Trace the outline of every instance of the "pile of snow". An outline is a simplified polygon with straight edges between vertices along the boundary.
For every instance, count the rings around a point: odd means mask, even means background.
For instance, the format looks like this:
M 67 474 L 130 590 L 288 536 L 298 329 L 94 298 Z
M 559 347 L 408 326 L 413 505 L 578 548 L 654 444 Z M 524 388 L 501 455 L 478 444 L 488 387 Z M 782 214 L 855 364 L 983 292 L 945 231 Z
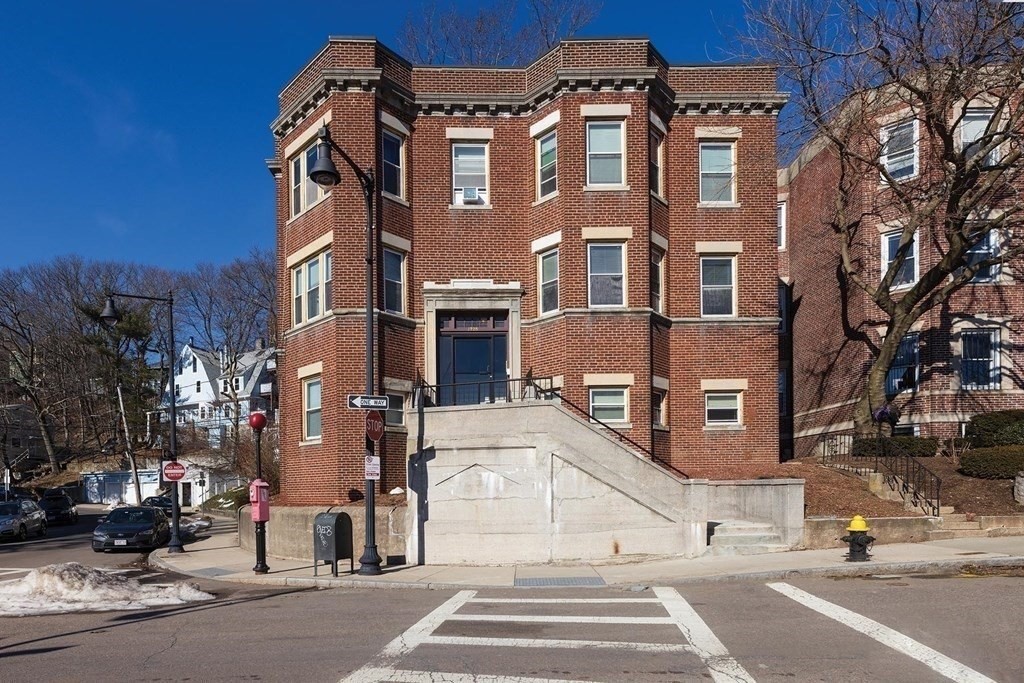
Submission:
M 199 590 L 197 586 L 184 582 L 167 585 L 144 585 L 134 579 L 72 562 L 45 566 L 34 570 L 21 579 L 0 585 L 0 616 L 22 616 L 87 611 L 137 610 L 149 607 L 178 605 L 215 599 L 213 595 Z

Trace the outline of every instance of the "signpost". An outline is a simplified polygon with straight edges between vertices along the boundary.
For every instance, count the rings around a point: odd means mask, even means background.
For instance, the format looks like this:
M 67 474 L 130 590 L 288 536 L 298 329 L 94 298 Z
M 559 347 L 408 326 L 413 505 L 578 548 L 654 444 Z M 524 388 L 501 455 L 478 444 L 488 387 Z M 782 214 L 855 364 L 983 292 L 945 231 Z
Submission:
M 384 434 L 384 422 L 380 412 L 376 410 L 367 411 L 365 423 L 366 425 L 366 434 L 369 439 L 375 443 L 380 441 Z
M 380 456 L 375 456 L 367 455 L 365 459 L 365 479 L 377 481 L 380 480 Z
M 186 471 L 186 466 L 177 461 L 168 461 L 164 464 L 163 471 L 163 476 L 165 480 L 176 482 L 184 478 Z
M 363 395 L 348 395 L 347 399 L 348 409 L 361 409 L 366 410 L 387 409 L 388 405 L 388 400 L 386 396 Z

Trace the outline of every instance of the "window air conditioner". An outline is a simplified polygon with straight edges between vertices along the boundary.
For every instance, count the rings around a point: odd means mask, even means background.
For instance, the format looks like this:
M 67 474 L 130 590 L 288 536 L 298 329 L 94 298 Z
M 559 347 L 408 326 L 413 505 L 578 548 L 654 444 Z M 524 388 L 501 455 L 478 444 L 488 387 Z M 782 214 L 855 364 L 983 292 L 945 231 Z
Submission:
M 464 204 L 474 204 L 480 202 L 479 188 L 475 187 L 465 187 L 462 196 Z

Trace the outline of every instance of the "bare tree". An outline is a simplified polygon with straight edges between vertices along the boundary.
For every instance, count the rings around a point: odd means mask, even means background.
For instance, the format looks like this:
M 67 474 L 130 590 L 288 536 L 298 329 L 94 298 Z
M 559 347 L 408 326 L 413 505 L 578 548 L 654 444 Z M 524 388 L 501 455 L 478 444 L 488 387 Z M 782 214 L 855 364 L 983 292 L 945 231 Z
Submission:
M 981 270 L 1000 263 L 1005 267 L 1024 251 L 1020 237 L 1021 197 L 1022 76 L 1024 69 L 1024 5 L 983 0 L 922 0 L 899 2 L 880 0 L 747 0 L 746 13 L 750 34 L 746 40 L 756 57 L 778 64 L 784 88 L 794 91 L 788 134 L 834 157 L 836 186 L 834 206 L 825 222 L 837 239 L 840 280 L 836 285 L 861 291 L 874 306 L 874 320 L 843 320 L 848 338 L 868 346 L 874 358 L 854 412 L 858 432 L 872 431 L 872 413 L 886 404 L 885 380 L 904 336 L 924 313 L 945 303 Z M 885 118 L 895 115 L 917 123 L 919 163 L 912 175 L 886 160 L 888 153 L 904 142 L 883 134 Z M 884 223 L 901 230 L 898 247 L 880 281 L 876 263 L 863 257 L 877 226 Z M 970 106 L 982 106 L 993 113 L 987 125 L 968 142 L 961 134 Z M 937 256 L 922 264 L 919 278 L 911 284 L 905 281 L 904 264 L 913 253 L 915 240 Z M 982 258 L 974 248 L 995 232 L 1001 244 L 997 254 Z M 876 343 L 863 330 L 884 326 L 884 338 Z
M 436 0 L 425 0 L 421 6 L 409 13 L 399 33 L 399 48 L 416 62 L 423 64 L 457 64 L 491 66 L 513 66 L 525 64 L 556 45 L 560 39 L 573 36 L 595 18 L 602 5 L 596 0 L 495 0 L 470 9 L 451 4 L 441 7 Z

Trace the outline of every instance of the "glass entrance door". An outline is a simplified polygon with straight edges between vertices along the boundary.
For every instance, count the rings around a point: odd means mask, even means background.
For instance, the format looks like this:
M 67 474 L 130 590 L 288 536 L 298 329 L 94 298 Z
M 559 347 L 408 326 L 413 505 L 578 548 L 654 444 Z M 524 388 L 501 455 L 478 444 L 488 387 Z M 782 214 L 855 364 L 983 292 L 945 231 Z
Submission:
M 507 390 L 507 312 L 496 312 L 468 315 L 449 314 L 440 316 L 438 335 L 438 398 L 440 405 L 463 405 L 494 402 L 504 400 Z

